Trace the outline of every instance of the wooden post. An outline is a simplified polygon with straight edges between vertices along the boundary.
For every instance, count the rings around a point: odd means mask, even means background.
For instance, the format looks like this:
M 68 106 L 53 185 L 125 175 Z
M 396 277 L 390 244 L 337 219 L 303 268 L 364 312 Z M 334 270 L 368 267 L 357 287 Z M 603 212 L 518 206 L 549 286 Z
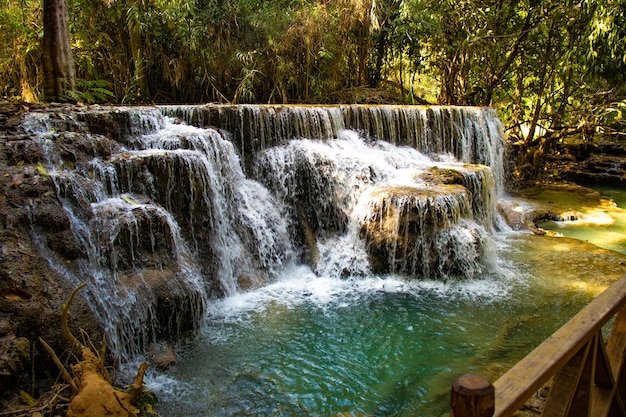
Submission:
M 480 376 L 472 374 L 466 374 L 456 379 L 452 385 L 450 402 L 451 410 L 450 417 L 492 417 L 495 411 L 495 388 L 488 380 Z

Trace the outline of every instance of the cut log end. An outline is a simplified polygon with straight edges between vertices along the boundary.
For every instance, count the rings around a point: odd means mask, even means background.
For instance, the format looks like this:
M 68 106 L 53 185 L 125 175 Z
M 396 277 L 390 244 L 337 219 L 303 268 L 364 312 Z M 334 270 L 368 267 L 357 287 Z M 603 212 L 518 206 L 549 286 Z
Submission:
M 452 385 L 451 396 L 451 417 L 489 417 L 493 416 L 495 409 L 495 387 L 486 379 L 478 375 L 471 374 L 467 374 L 456 379 Z

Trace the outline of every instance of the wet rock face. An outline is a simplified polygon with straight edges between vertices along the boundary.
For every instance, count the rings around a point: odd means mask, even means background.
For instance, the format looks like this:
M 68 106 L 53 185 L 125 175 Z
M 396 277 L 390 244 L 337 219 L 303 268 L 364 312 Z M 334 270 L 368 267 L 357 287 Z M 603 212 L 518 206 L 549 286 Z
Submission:
M 568 144 L 557 147 L 557 155 L 554 154 L 552 163 L 562 179 L 582 184 L 609 185 L 626 185 L 626 147 L 623 143 L 605 142 L 598 143 Z
M 407 274 L 414 277 L 437 278 L 463 277 L 479 268 L 483 247 L 484 231 L 468 229 L 459 234 L 455 228 L 465 219 L 471 218 L 471 197 L 466 188 L 460 185 L 437 186 L 433 185 L 428 188 L 404 187 L 379 187 L 369 194 L 368 199 L 369 215 L 362 220 L 360 228 L 361 237 L 366 241 L 367 248 L 374 273 L 394 273 Z
M 330 159 L 321 157 L 314 158 L 303 149 L 297 148 L 293 153 L 283 156 L 285 165 L 277 169 L 266 159 L 259 161 L 255 175 L 271 189 L 284 190 L 286 204 L 297 212 L 293 216 L 299 219 L 303 229 L 310 229 L 313 234 L 328 232 L 344 232 L 350 219 L 345 211 L 346 201 L 350 199 L 348 187 L 334 177 L 334 173 L 337 169 L 336 162 Z M 284 170 L 285 166 L 289 166 L 289 170 Z M 371 175 L 368 171 L 367 176 Z
M 20 376 L 23 375 L 30 362 L 30 353 L 31 347 L 29 339 L 16 336 L 17 331 L 15 323 L 7 318 L 0 318 L 0 393 L 17 386 L 20 382 Z M 9 293 L 5 292 L 3 298 Z
M 45 240 L 44 245 L 67 262 L 75 261 L 83 255 L 85 250 L 76 239 L 70 228 L 70 222 L 64 210 L 58 204 L 44 203 L 34 207 L 32 214 L 32 221 L 35 228 L 42 232 L 42 236 Z
M 152 343 L 148 348 L 148 355 L 151 362 L 157 369 L 164 370 L 176 364 L 178 360 L 174 345 L 172 343 L 162 342 L 157 343 Z
M 199 166 L 175 154 L 155 154 L 134 158 L 116 158 L 112 161 L 120 182 L 119 186 L 133 195 L 143 196 L 157 203 L 170 213 L 180 227 L 182 236 L 189 242 L 194 242 L 203 273 L 208 276 L 215 274 L 213 254 L 208 239 L 197 240 L 197 236 L 211 236 L 212 226 L 205 213 L 211 213 L 211 208 L 202 196 L 211 192 L 200 174 Z M 171 252 L 175 246 L 171 236 L 173 232 L 170 225 L 153 210 L 145 209 L 142 214 L 138 206 L 134 211 L 135 232 L 141 235 L 134 238 L 137 244 L 133 246 L 133 228 L 124 228 L 123 235 L 116 236 L 115 247 L 127 252 L 131 248 L 136 251 L 138 256 L 128 253 L 122 257 L 127 260 L 125 268 L 141 268 L 143 264 L 159 264 L 172 266 L 176 262 L 175 253 Z M 214 290 L 216 296 L 223 296 L 222 290 L 216 286 Z M 119 216 L 118 212 L 111 216 Z
M 50 258 L 55 258 L 72 270 L 78 271 L 77 266 L 84 257 L 84 250 L 69 230 L 69 221 L 56 195 L 55 187 L 47 172 L 37 165 L 45 163 L 45 148 L 27 135 L 22 126 L 23 117 L 29 109 L 19 106 L 0 105 L 0 170 L 3 180 L 0 186 L 0 392 L 32 384 L 33 354 L 35 359 L 34 367 L 36 380 L 47 377 L 55 379 L 58 372 L 49 355 L 40 348 L 38 337 L 42 338 L 61 354 L 68 346 L 61 335 L 60 320 L 62 306 L 72 289 L 72 284 L 57 270 L 50 267 Z M 79 296 L 73 305 L 70 326 L 77 335 L 81 327 L 97 341 L 101 339 L 100 325 L 85 300 Z M 65 143 L 63 149 L 72 149 L 76 162 L 82 158 L 80 146 L 73 147 L 72 143 Z M 65 140 L 60 135 L 52 140 Z
M 92 106 L 87 111 L 79 112 L 76 118 L 88 131 L 95 135 L 99 135 L 111 139 L 116 142 L 126 144 L 135 136 L 140 133 L 144 133 L 151 130 L 155 130 L 159 127 L 153 124 L 148 120 L 141 120 L 139 116 L 129 108 L 117 108 L 112 110 L 107 107 Z

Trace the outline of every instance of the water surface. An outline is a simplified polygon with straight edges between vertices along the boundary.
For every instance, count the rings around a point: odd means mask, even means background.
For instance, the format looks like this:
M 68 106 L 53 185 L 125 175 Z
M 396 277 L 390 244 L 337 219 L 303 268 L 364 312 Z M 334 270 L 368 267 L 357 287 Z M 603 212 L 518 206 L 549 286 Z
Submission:
M 584 194 L 560 193 L 554 192 L 541 194 L 538 197 L 545 201 L 549 200 L 564 207 L 573 209 L 579 213 L 579 220 L 558 222 L 544 222 L 540 225 L 547 229 L 555 231 L 564 236 L 589 242 L 601 247 L 626 254 L 626 189 L 614 187 L 593 187 L 603 198 L 597 201 L 587 199 Z
M 494 380 L 535 347 L 626 271 L 623 256 L 577 240 L 511 233 L 499 242 L 501 258 L 498 273 L 465 282 L 409 281 L 405 278 L 372 276 L 337 279 L 317 277 L 306 266 L 290 270 L 277 282 L 264 288 L 215 302 L 200 334 L 182 343 L 179 349 L 180 363 L 153 382 L 162 399 L 161 414 L 169 416 L 328 416 L 336 415 L 397 416 L 440 416 L 448 411 L 450 383 L 459 375 L 472 371 Z

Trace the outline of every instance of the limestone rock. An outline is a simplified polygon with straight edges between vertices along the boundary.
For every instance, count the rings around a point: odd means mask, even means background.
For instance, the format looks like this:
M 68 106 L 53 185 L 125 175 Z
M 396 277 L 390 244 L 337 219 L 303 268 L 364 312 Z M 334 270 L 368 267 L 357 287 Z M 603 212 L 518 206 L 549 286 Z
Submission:
M 164 342 L 157 343 L 152 343 L 148 348 L 148 353 L 151 361 L 157 369 L 164 370 L 176 364 L 178 360 L 174 346 L 170 343 Z
M 30 344 L 29 340 L 23 337 L 17 337 L 11 333 L 0 338 L 0 393 L 16 385 L 19 376 L 28 365 L 30 361 Z
M 569 179 L 580 183 L 595 184 L 600 184 L 621 185 L 626 184 L 626 156 L 601 154 L 594 154 L 584 161 L 571 167 L 565 175 Z
M 444 185 L 425 188 L 409 187 L 377 187 L 368 194 L 367 213 L 362 220 L 360 234 L 365 239 L 374 273 L 400 273 L 420 277 L 436 277 L 463 276 L 475 272 L 481 255 L 482 243 L 481 234 L 475 228 L 457 234 L 455 227 L 465 219 L 471 217 L 471 203 L 469 194 L 462 185 Z

